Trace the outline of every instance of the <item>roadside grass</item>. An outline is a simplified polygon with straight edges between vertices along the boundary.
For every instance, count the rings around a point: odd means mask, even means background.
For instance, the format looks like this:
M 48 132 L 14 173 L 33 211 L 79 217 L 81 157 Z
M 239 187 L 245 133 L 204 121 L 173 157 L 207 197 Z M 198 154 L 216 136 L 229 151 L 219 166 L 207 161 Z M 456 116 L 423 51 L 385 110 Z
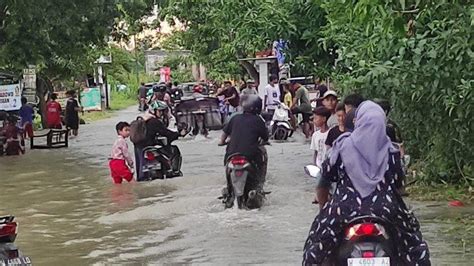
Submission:
M 105 119 L 112 117 L 115 111 L 121 110 L 137 104 L 137 100 L 132 98 L 127 97 L 127 95 L 118 93 L 114 93 L 111 95 L 110 110 L 100 111 L 85 112 L 81 117 L 86 123 L 88 123 Z
M 406 189 L 409 194 L 409 198 L 416 200 L 425 201 L 444 201 L 459 200 L 466 204 L 471 204 L 474 198 L 474 190 L 471 186 L 467 187 L 458 186 L 447 184 L 422 184 L 414 184 L 407 187 Z

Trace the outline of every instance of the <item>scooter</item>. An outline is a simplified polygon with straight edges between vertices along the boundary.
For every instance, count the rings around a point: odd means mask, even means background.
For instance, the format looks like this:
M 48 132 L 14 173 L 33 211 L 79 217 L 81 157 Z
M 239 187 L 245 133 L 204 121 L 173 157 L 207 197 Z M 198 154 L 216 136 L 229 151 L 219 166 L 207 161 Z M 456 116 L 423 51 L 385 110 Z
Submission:
M 0 218 L 0 265 L 33 265 L 29 257 L 24 256 L 14 243 L 17 235 L 18 224 L 14 220 L 14 216 L 5 216 Z
M 293 130 L 290 123 L 289 112 L 290 109 L 283 103 L 275 102 L 278 106 L 273 115 L 272 120 L 270 123 L 270 127 L 271 137 L 276 140 L 280 140 L 284 141 L 293 135 Z
M 146 147 L 143 151 L 143 162 L 142 171 L 144 176 L 144 180 L 139 181 L 149 181 L 157 179 L 165 179 L 177 177 L 182 176 L 181 168 L 182 160 L 181 154 L 179 148 L 175 145 L 168 145 L 168 141 L 166 137 L 161 137 L 157 136 L 156 141 L 157 145 L 151 146 Z
M 329 258 L 322 265 L 402 265 L 397 256 L 398 252 L 393 239 L 396 232 L 393 225 L 388 221 L 380 217 L 372 216 L 359 216 L 349 221 L 343 226 L 344 230 L 344 234 L 338 237 L 343 237 L 343 239 L 338 247 L 336 247 Z M 309 175 L 318 180 L 321 178 L 321 169 L 313 165 L 309 165 L 305 167 L 305 172 Z
M 235 206 L 239 209 L 253 209 L 260 208 L 263 204 L 265 199 L 265 195 L 270 193 L 263 190 L 263 184 L 266 175 L 268 158 L 264 144 L 259 147 L 263 157 L 262 159 L 263 163 L 260 170 L 257 165 L 244 155 L 237 153 L 229 156 L 226 165 L 226 174 L 227 186 L 223 188 L 221 198 L 226 208 L 231 208 Z M 256 175 L 261 175 L 260 178 Z

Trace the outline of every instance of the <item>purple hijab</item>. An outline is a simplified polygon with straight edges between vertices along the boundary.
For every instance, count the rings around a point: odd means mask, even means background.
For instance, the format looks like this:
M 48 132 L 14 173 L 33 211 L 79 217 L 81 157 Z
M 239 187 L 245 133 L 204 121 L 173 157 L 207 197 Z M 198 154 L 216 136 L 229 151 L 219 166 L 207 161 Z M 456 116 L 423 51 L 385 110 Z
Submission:
M 389 151 L 394 149 L 391 142 L 386 133 L 386 117 L 382 107 L 371 101 L 364 101 L 356 111 L 355 130 L 351 133 L 346 133 L 340 136 L 335 143 L 332 149 L 330 160 L 330 164 L 334 165 L 340 156 L 346 172 L 355 188 L 363 198 L 367 197 L 375 190 L 378 183 L 383 180 L 386 171 L 388 166 L 389 155 Z

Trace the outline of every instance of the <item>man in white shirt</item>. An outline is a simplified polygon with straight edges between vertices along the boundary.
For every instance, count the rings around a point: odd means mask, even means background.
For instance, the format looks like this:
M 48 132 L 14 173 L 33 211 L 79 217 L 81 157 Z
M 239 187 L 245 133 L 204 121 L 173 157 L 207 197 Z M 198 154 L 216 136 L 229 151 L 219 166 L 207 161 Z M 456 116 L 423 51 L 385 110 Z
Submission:
M 328 135 L 329 130 L 327 122 L 331 114 L 330 110 L 324 107 L 317 107 L 313 112 L 313 122 L 315 127 L 320 129 L 313 133 L 312 138 L 310 149 L 314 151 L 314 157 L 313 155 L 314 164 L 322 169 L 322 164 L 327 157 L 327 147 L 325 143 Z
M 273 75 L 270 77 L 270 81 L 269 83 L 265 88 L 265 102 L 264 100 L 265 105 L 265 109 L 270 113 L 274 113 L 275 109 L 278 107 L 278 103 L 280 103 L 280 90 L 277 76 Z

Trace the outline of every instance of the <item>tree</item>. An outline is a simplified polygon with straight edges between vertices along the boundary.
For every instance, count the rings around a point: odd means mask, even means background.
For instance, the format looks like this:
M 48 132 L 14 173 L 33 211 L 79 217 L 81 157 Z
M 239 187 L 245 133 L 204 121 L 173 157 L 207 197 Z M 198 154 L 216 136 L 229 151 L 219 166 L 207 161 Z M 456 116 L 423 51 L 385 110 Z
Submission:
M 471 163 L 474 159 L 472 147 L 474 143 L 472 118 L 474 114 L 473 75 L 473 52 L 474 42 L 472 36 L 473 15 L 474 5 L 469 1 L 331 1 L 327 0 L 323 6 L 327 11 L 328 22 L 324 34 L 324 41 L 337 44 L 339 57 L 338 66 L 334 74 L 339 86 L 348 91 L 357 89 L 369 97 L 381 97 L 390 99 L 393 106 L 395 119 L 401 123 L 410 153 L 417 159 L 422 178 L 428 181 L 439 181 L 472 184 L 474 173 Z
M 224 74 L 240 74 L 242 70 L 236 66 L 237 59 L 248 57 L 254 57 L 254 52 L 270 48 L 274 40 L 282 39 L 289 40 L 292 52 L 300 51 L 306 49 L 299 61 L 303 64 L 314 65 L 314 60 L 325 61 L 328 57 L 322 56 L 325 52 L 319 43 L 310 38 L 301 40 L 301 35 L 309 36 L 317 31 L 324 22 L 324 11 L 318 6 L 306 5 L 309 1 L 260 1 L 250 0 L 244 1 L 232 0 L 228 1 L 167 1 L 166 5 L 161 6 L 161 18 L 167 18 L 172 24 L 176 18 L 180 21 L 184 22 L 186 30 L 178 35 L 183 48 L 191 50 L 197 61 L 203 62 L 211 72 Z M 252 65 L 241 61 L 242 65 L 254 79 L 258 80 L 257 72 Z
M 37 90 L 41 106 L 44 102 L 46 93 L 52 89 L 52 83 L 56 80 L 75 80 L 90 72 L 92 64 L 97 58 L 98 53 L 106 44 L 112 31 L 125 16 L 130 22 L 140 18 L 153 7 L 153 1 L 141 0 L 137 1 L 97 0 L 86 0 L 78 2 L 73 0 L 39 0 L 35 1 L 17 0 L 5 0 L 0 3 L 0 61 L 0 67 L 18 72 L 29 64 L 35 64 L 39 71 L 38 86 Z M 136 11 L 138 5 L 140 12 Z

